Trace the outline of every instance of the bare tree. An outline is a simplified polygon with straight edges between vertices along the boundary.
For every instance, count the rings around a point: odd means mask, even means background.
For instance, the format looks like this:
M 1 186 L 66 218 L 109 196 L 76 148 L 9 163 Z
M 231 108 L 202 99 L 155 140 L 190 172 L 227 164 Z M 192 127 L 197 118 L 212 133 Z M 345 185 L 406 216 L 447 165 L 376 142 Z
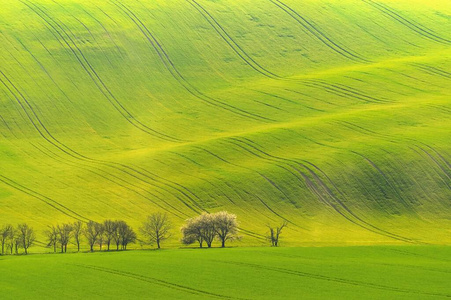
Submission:
M 62 225 L 57 225 L 58 241 L 60 243 L 61 247 L 61 252 L 67 252 L 67 246 L 70 240 L 72 231 L 72 225 L 70 224 L 60 224 Z
M 81 251 L 80 250 L 80 244 L 81 238 L 83 231 L 84 227 L 83 226 L 83 222 L 79 221 L 77 221 L 72 224 L 73 234 L 74 239 L 77 246 L 77 252 Z
M 127 245 L 135 242 L 137 237 L 135 231 L 134 233 L 133 229 L 124 222 L 125 226 L 121 226 L 121 227 L 119 231 L 120 232 L 121 240 L 122 250 L 127 250 Z
M 2 250 L 1 254 L 4 255 L 5 253 L 5 246 L 7 243 L 12 231 L 13 231 L 13 226 L 8 224 L 8 225 L 3 226 L 0 230 L 0 238 Z
M 215 225 L 214 227 L 217 235 L 221 243 L 221 247 L 225 247 L 225 242 L 228 240 L 233 240 L 237 238 L 238 228 L 238 224 L 236 215 L 232 214 L 225 211 L 221 211 L 212 215 L 213 221 Z
M 112 239 L 116 245 L 116 249 L 118 252 L 120 246 L 122 242 L 122 237 L 123 229 L 120 229 L 127 226 L 126 222 L 122 221 L 115 221 L 116 225 L 115 231 L 113 235 Z
M 105 228 L 103 224 L 104 223 L 99 223 L 98 227 L 99 233 L 97 240 L 97 242 L 99 246 L 99 250 L 102 251 L 102 247 L 104 243 L 105 239 L 105 235 L 104 237 L 105 232 Z
M 287 222 L 285 221 L 279 226 L 273 227 L 270 225 L 266 226 L 269 228 L 269 234 L 267 237 L 267 238 L 271 243 L 272 246 L 277 247 L 278 247 L 279 243 L 279 239 L 281 232 L 282 234 L 283 227 L 284 229 L 287 225 Z
M 166 213 L 154 213 L 147 217 L 147 220 L 143 224 L 141 228 L 142 233 L 150 244 L 156 243 L 159 250 L 161 242 L 169 238 L 171 235 L 170 231 L 172 227 L 171 222 L 170 222 Z
M 101 231 L 101 224 L 98 223 L 90 220 L 84 230 L 84 234 L 87 240 L 90 247 L 90 251 L 93 252 L 94 250 L 93 246 L 97 243 L 99 235 Z
M 117 222 L 115 221 L 109 220 L 105 220 L 103 224 L 104 230 L 105 241 L 107 245 L 107 249 L 109 252 L 110 248 L 110 245 L 117 231 Z
M 201 219 L 199 216 L 197 217 L 186 220 L 186 224 L 181 227 L 182 236 L 182 240 L 181 240 L 183 244 L 189 245 L 197 241 L 199 243 L 199 247 L 202 248 L 204 240 Z
M 12 228 L 9 233 L 8 238 L 7 236 L 6 246 L 10 253 L 11 254 L 13 254 L 13 250 L 15 245 L 17 245 L 18 240 L 17 239 L 17 232 L 15 228 Z M 16 254 L 17 252 L 17 246 L 16 248 Z
M 52 226 L 49 226 L 49 230 L 48 228 L 44 233 L 46 237 L 47 245 L 48 247 L 53 246 L 53 249 L 55 253 L 56 251 L 56 246 L 58 242 L 58 235 L 57 226 L 56 228 L 53 224 Z
M 18 238 L 20 246 L 24 248 L 25 254 L 28 254 L 28 249 L 34 242 L 36 237 L 34 231 L 30 226 L 25 223 L 18 225 Z

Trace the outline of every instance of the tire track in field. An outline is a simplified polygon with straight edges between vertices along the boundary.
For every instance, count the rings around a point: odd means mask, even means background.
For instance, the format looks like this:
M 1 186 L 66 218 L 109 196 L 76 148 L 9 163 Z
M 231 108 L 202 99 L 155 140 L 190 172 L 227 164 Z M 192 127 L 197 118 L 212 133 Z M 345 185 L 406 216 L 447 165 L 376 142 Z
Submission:
M 274 181 L 270 180 L 269 178 L 258 171 L 239 165 L 233 163 L 226 160 L 222 158 L 216 154 L 208 150 L 198 146 L 196 148 L 211 155 L 220 160 L 226 163 L 234 166 L 240 168 L 256 173 L 266 181 L 273 187 L 277 189 L 280 193 L 286 197 L 286 199 L 290 201 L 290 199 L 286 194 L 280 187 L 276 185 Z M 288 219 L 284 217 L 275 211 L 262 199 L 256 195 L 254 194 L 248 194 L 251 196 L 256 198 L 273 214 L 293 225 L 300 228 L 305 229 L 305 228 L 300 226 Z M 285 168 L 281 167 L 283 169 L 289 172 L 293 175 L 296 176 L 296 174 Z M 241 148 L 240 145 L 236 145 Z M 248 193 L 247 191 L 244 192 Z
M 270 71 L 263 67 L 257 62 L 238 45 L 234 40 L 220 24 L 208 11 L 195 0 L 185 0 L 198 11 L 217 33 L 229 46 L 246 64 L 259 73 L 266 77 L 274 79 L 282 79 L 282 77 Z
M 439 76 L 443 77 L 447 79 L 451 79 L 451 73 L 436 67 L 429 66 L 424 64 L 415 63 L 411 64 L 411 65 L 431 75 L 435 76 Z
M 185 218 L 177 214 L 177 212 L 186 217 L 190 217 L 180 210 L 169 203 L 164 199 L 165 195 L 158 191 L 160 196 L 139 186 L 127 181 L 121 177 L 104 171 L 101 174 L 102 170 L 99 170 L 99 172 L 95 171 L 88 167 L 83 166 L 79 163 L 75 163 L 65 159 L 57 154 L 53 152 L 49 149 L 43 146 L 44 150 L 33 144 L 31 145 L 44 155 L 60 163 L 73 167 L 85 170 L 91 173 L 96 175 L 105 180 L 113 183 L 125 189 L 130 191 L 143 198 L 149 201 L 153 204 L 157 206 L 161 209 L 168 212 L 181 219 Z M 167 209 L 151 198 L 145 195 L 146 193 L 159 200 L 163 203 L 171 208 L 172 210 Z M 169 192 L 164 190 L 162 191 Z M 160 189 L 162 188 L 156 187 Z
M 360 100 L 369 103 L 388 103 L 392 101 L 386 99 L 378 98 L 370 96 L 359 90 L 355 88 L 341 84 L 335 83 L 329 83 L 323 80 L 315 79 L 308 79 L 306 80 L 302 80 L 303 84 L 314 88 L 318 88 L 330 93 L 346 98 L 350 98 Z
M 89 221 L 89 219 L 72 210 L 69 208 L 50 198 L 32 190 L 0 174 L 0 182 L 1 182 L 10 187 L 21 192 L 41 201 L 50 206 L 56 210 L 72 218 L 80 221 L 85 222 Z
M 371 62 L 360 55 L 350 50 L 346 49 L 330 38 L 314 25 L 313 22 L 308 20 L 286 4 L 281 1 L 277 0 L 268 0 L 273 4 L 286 13 L 299 24 L 309 33 L 326 46 L 334 52 L 338 54 L 347 59 L 358 62 Z
M 18 0 L 32 11 L 48 25 L 52 29 L 51 32 L 60 43 L 61 44 L 65 44 L 81 66 L 91 79 L 101 93 L 108 101 L 125 119 L 128 122 L 137 129 L 157 138 L 171 142 L 184 142 L 181 140 L 155 130 L 145 125 L 134 117 L 115 96 L 93 67 L 89 61 L 75 42 L 62 26 L 46 12 L 36 4 L 28 0 Z
M 6 76 L 0 68 L 0 74 L 7 80 L 2 80 L 0 76 L 0 81 L 13 96 L 33 126 L 44 139 L 52 145 L 67 155 L 74 159 L 99 166 L 99 165 L 108 167 L 114 170 L 138 180 L 143 183 L 154 188 L 156 183 L 164 186 L 168 189 L 167 192 L 170 193 L 169 189 L 180 193 L 188 198 L 193 203 L 191 205 L 179 197 L 176 198 L 179 200 L 192 211 L 199 213 L 197 208 L 202 209 L 191 196 L 198 197 L 192 193 L 192 196 L 188 195 L 186 191 L 182 190 L 180 184 L 173 184 L 169 183 L 164 179 L 142 168 L 133 168 L 127 165 L 120 163 L 114 163 L 90 158 L 79 153 L 65 145 L 53 136 L 40 119 L 27 99 L 7 76 Z M 150 179 L 154 184 L 149 183 Z M 154 175 L 157 179 L 151 176 Z
M 448 171 L 451 169 L 451 165 L 437 150 L 430 146 L 417 140 L 410 138 L 402 138 L 406 141 L 412 142 L 414 146 L 427 155 L 428 158 L 431 159 L 438 168 L 441 169 L 444 174 L 449 180 L 443 179 L 443 174 L 437 173 L 438 176 L 442 178 L 443 182 L 450 188 L 451 173 Z M 391 135 L 378 133 L 347 121 L 335 122 L 350 129 L 366 134 L 370 136 L 375 136 L 379 138 L 391 142 L 389 143 L 398 144 L 400 143 L 396 141 L 396 137 Z M 436 158 L 423 148 L 424 147 L 428 148 L 432 151 L 440 158 L 438 159 Z M 420 155 L 420 153 L 411 147 L 408 147 L 413 151 Z M 365 157 L 358 153 L 354 153 L 362 157 L 368 161 Z
M 255 156 L 273 163 L 282 162 L 296 171 L 301 174 L 310 190 L 314 194 L 325 204 L 333 208 L 338 213 L 346 219 L 356 225 L 371 232 L 408 243 L 419 243 L 418 241 L 389 232 L 374 225 L 364 220 L 348 208 L 342 200 L 340 200 L 322 179 L 310 168 L 305 164 L 308 164 L 325 176 L 329 182 L 338 192 L 345 199 L 344 195 L 327 175 L 320 169 L 312 163 L 305 161 L 302 163 L 298 161 L 279 157 L 271 155 L 258 148 L 256 145 L 252 145 L 237 138 L 230 138 L 243 144 L 261 154 L 254 153 Z M 298 165 L 307 170 L 311 177 L 308 176 L 297 168 Z M 248 148 L 248 152 L 252 153 Z
M 275 122 L 275 120 L 250 112 L 217 99 L 208 96 L 200 91 L 195 87 L 183 76 L 167 53 L 162 44 L 141 20 L 137 15 L 126 6 L 123 3 L 113 0 L 113 4 L 127 16 L 137 27 L 149 43 L 152 48 L 157 54 L 167 70 L 172 76 L 188 93 L 205 103 L 210 105 L 227 111 L 236 115 L 247 118 L 263 122 Z
M 191 294 L 214 298 L 229 299 L 246 299 L 242 298 L 232 297 L 195 288 L 171 282 L 153 277 L 138 274 L 120 270 L 102 267 L 92 265 L 80 264 L 67 264 L 79 267 L 98 271 L 137 280 L 146 282 L 157 285 L 163 286 L 167 288 L 180 291 Z
M 330 276 L 308 272 L 294 270 L 278 267 L 273 267 L 254 264 L 250 263 L 231 261 L 226 262 L 218 260 L 212 260 L 215 262 L 225 263 L 240 266 L 246 267 L 250 267 L 255 269 L 271 271 L 285 274 L 314 279 L 331 282 L 335 282 L 343 284 L 361 287 L 365 287 L 372 288 L 380 290 L 396 292 L 412 294 L 427 296 L 433 296 L 440 297 L 451 298 L 451 294 L 434 293 L 405 288 L 402 288 L 380 284 L 363 281 Z
M 364 2 L 378 10 L 388 17 L 418 34 L 424 38 L 429 39 L 442 44 L 447 44 L 447 45 L 451 44 L 451 40 L 444 38 L 440 36 L 432 30 L 412 20 L 410 20 L 403 16 L 398 12 L 393 9 L 387 5 L 380 3 L 375 2 L 371 0 L 361 0 Z

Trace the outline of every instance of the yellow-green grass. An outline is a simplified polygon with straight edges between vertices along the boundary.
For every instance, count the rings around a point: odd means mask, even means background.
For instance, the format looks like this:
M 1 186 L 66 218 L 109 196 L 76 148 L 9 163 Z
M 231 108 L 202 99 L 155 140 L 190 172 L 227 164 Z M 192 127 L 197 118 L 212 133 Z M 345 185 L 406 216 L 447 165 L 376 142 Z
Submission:
M 361 246 L 356 247 L 266 248 L 190 249 L 175 249 L 159 251 L 131 251 L 116 253 L 91 253 L 56 255 L 41 254 L 24 257 L 0 256 L 0 264 L 5 271 L 0 273 L 0 283 L 2 299 L 59 299 L 63 293 L 66 299 L 103 299 L 107 297 L 113 299 L 131 298 L 136 299 L 213 299 L 217 298 L 236 299 L 443 299 L 450 297 L 450 248 L 445 246 Z
M 50 224 L 78 219 L 84 220 L 125 219 L 135 227 L 151 212 L 167 211 L 176 227 L 170 245 L 179 245 L 177 229 L 185 219 L 204 211 L 226 210 L 237 214 L 242 226 L 243 245 L 263 244 L 267 223 L 290 222 L 284 237 L 286 245 L 312 245 L 414 243 L 450 244 L 451 183 L 450 152 L 451 6 L 448 1 L 278 1 L 274 0 L 174 1 L 91 1 L 3 0 L 0 16 L 0 223 L 28 222 L 40 232 Z

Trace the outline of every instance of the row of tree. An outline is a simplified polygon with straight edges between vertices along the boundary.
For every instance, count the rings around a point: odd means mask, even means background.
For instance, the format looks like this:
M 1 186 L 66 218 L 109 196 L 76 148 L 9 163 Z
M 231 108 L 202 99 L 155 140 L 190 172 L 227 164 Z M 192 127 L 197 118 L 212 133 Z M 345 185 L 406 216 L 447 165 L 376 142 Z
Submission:
M 92 253 L 96 244 L 102 251 L 106 247 L 107 252 L 114 246 L 118 250 L 126 250 L 128 245 L 138 241 L 137 234 L 124 220 L 106 220 L 100 223 L 92 221 L 86 223 L 79 221 L 54 225 L 45 230 L 46 246 L 53 248 L 55 253 L 58 247 L 61 252 L 67 252 L 67 247 L 71 243 L 77 246 L 79 252 L 83 238 L 87 243 Z M 210 249 L 215 238 L 221 242 L 221 247 L 225 247 L 226 242 L 242 238 L 238 235 L 239 229 L 236 215 L 222 211 L 215 213 L 203 213 L 196 217 L 187 220 L 181 229 L 182 236 L 181 243 L 188 245 L 197 242 L 201 248 L 206 243 Z M 7 225 L 0 229 L 0 239 L 2 247 L 2 255 L 6 253 L 18 253 L 20 249 L 24 249 L 24 253 L 28 255 L 28 249 L 37 240 L 33 228 L 26 224 L 21 224 L 16 227 Z M 155 213 L 148 216 L 140 228 L 142 239 L 138 240 L 142 244 L 156 244 L 157 248 L 161 248 L 161 243 L 171 236 L 172 225 L 167 215 L 162 213 Z M 269 233 L 267 237 L 272 246 L 278 246 L 279 237 L 287 222 L 280 226 L 274 227 L 269 226 Z
M 15 228 L 11 225 L 7 225 L 0 229 L 0 239 L 2 250 L 2 256 L 7 250 L 11 254 L 16 253 L 17 255 L 20 249 L 24 249 L 25 254 L 28 254 L 28 248 L 32 246 L 36 238 L 35 232 L 31 227 L 24 223 L 18 225 Z

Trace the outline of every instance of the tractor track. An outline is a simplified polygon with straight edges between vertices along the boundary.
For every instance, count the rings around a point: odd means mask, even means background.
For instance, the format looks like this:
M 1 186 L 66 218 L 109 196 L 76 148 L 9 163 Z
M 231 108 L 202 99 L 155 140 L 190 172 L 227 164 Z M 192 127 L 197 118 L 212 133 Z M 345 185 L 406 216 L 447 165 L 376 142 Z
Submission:
M 399 13 L 387 5 L 380 3 L 375 2 L 371 0 L 361 0 L 364 2 L 378 10 L 391 19 L 415 32 L 424 38 L 432 40 L 439 43 L 448 45 L 451 44 L 451 40 L 439 36 L 430 29 L 414 21 L 408 19 L 404 17 Z
M 236 107 L 221 100 L 216 99 L 206 95 L 195 87 L 183 76 L 167 53 L 162 44 L 141 20 L 137 15 L 122 3 L 114 0 L 111 2 L 128 17 L 137 27 L 144 36 L 153 50 L 156 52 L 166 69 L 179 84 L 190 94 L 203 102 L 215 107 L 220 108 L 236 115 L 247 118 L 263 122 L 274 122 L 275 120 L 250 112 L 244 110 L 238 107 Z
M 199 289 L 159 279 L 152 277 L 115 269 L 83 264 L 68 264 L 86 269 L 89 269 L 111 274 L 129 278 L 132 279 L 146 282 L 157 285 L 163 286 L 167 288 L 184 292 L 191 294 L 204 296 L 212 298 L 231 299 L 245 299 L 243 298 L 231 297 L 211 292 L 206 291 Z
M 65 206 L 55 200 L 43 195 L 28 188 L 0 174 L 0 182 L 1 182 L 10 187 L 21 192 L 41 201 L 50 206 L 56 210 L 72 218 L 80 221 L 85 222 L 89 221 L 89 219 L 85 217 Z
M 101 93 L 109 102 L 122 116 L 126 121 L 139 130 L 157 138 L 171 142 L 184 142 L 181 140 L 155 130 L 145 125 L 134 117 L 115 96 L 93 67 L 89 61 L 63 26 L 54 19 L 36 4 L 28 0 L 18 0 L 32 11 L 48 25 L 52 30 L 52 34 L 66 50 L 68 47 L 70 51 L 82 68 L 91 79 Z
M 274 267 L 259 265 L 251 263 L 240 262 L 234 261 L 228 261 L 226 262 L 218 260 L 213 260 L 216 262 L 231 264 L 238 266 L 249 267 L 256 269 L 276 272 L 290 275 L 304 277 L 312 279 L 333 282 L 355 286 L 362 287 L 372 288 L 380 290 L 396 292 L 404 293 L 427 296 L 433 296 L 438 297 L 451 298 L 450 294 L 435 293 L 403 288 L 400 288 L 386 285 L 357 280 L 348 279 L 323 275 L 314 273 L 294 270 L 278 267 Z
M 286 13 L 306 30 L 310 34 L 334 52 L 338 54 L 347 59 L 358 62 L 370 62 L 370 61 L 357 54 L 356 54 L 349 50 L 347 50 L 343 47 L 339 45 L 330 38 L 326 36 L 323 32 L 314 25 L 313 22 L 308 20 L 286 4 L 281 1 L 277 0 L 268 0 L 273 4 Z

